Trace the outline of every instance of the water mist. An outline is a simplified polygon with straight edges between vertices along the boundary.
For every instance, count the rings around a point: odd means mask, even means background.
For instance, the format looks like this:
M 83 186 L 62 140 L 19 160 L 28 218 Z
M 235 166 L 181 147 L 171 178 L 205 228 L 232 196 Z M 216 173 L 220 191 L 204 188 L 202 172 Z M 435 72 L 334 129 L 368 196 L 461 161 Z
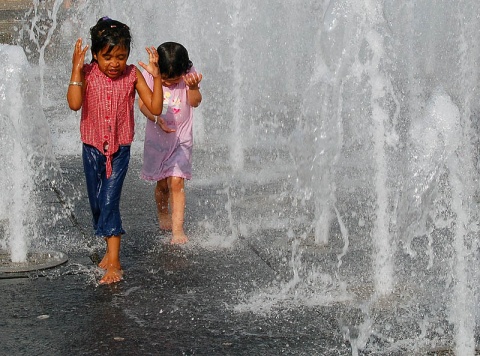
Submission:
M 204 222 L 212 234 L 228 236 L 228 248 L 233 248 L 233 239 L 254 246 L 259 254 L 271 254 L 263 239 L 271 236 L 281 258 L 272 257 L 278 279 L 248 296 L 234 308 L 238 312 L 273 313 L 296 307 L 326 307 L 336 312 L 345 339 L 351 343 L 352 354 L 400 352 L 424 353 L 440 346 L 461 355 L 474 355 L 477 324 L 476 305 L 478 297 L 477 206 L 478 164 L 478 71 L 476 61 L 479 56 L 478 14 L 480 5 L 476 0 L 446 1 L 341 0 L 321 1 L 252 2 L 245 0 L 206 1 L 160 2 L 172 12 L 158 11 L 159 1 L 148 0 L 133 8 L 127 0 L 100 2 L 88 1 L 66 2 L 47 0 L 42 5 L 36 0 L 26 18 L 15 56 L 17 64 L 25 62 L 18 49 L 23 48 L 31 64 L 44 80 L 42 107 L 31 108 L 32 98 L 23 96 L 31 70 L 7 68 L 10 61 L 2 48 L 1 114 L 2 124 L 2 159 L 8 160 L 0 175 L 2 187 L 22 186 L 15 192 L 28 192 L 31 179 L 21 180 L 36 173 L 36 168 L 21 177 L 8 177 L 18 166 L 27 167 L 30 155 L 22 144 L 29 141 L 22 137 L 46 128 L 26 119 L 48 111 L 45 119 L 52 134 L 53 150 L 60 155 L 78 154 L 78 116 L 66 108 L 65 95 L 74 41 L 79 37 L 88 42 L 88 29 L 104 14 L 129 24 L 134 37 L 130 63 L 144 59 L 144 47 L 172 40 L 185 45 L 196 68 L 203 73 L 202 90 L 204 97 L 196 130 L 196 174 L 190 184 L 224 184 L 217 194 L 227 199 L 208 203 L 217 218 Z M 6 217 L 15 202 L 26 198 L 2 198 L 1 222 L 35 214 L 28 212 Z M 31 24 L 41 21 L 47 26 L 45 43 L 29 39 Z M 139 119 L 132 152 L 140 156 L 144 123 Z M 257 190 L 257 201 L 243 199 L 242 192 Z M 12 97 L 6 86 L 13 87 L 26 82 Z M 8 232 L 9 236 L 32 235 L 28 232 Z

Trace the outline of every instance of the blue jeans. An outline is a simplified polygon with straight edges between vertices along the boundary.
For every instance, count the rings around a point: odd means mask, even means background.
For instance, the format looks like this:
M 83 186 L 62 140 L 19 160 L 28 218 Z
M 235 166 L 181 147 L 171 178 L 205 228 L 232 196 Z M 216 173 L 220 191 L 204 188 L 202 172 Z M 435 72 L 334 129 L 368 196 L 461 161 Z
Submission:
M 112 156 L 112 173 L 109 179 L 106 178 L 106 157 L 98 150 L 94 147 L 83 143 L 82 154 L 87 191 L 93 218 L 93 225 L 96 235 L 104 237 L 117 236 L 125 233 L 122 224 L 120 213 L 120 200 L 123 184 L 128 168 L 130 156 L 130 146 L 120 146 L 118 151 Z

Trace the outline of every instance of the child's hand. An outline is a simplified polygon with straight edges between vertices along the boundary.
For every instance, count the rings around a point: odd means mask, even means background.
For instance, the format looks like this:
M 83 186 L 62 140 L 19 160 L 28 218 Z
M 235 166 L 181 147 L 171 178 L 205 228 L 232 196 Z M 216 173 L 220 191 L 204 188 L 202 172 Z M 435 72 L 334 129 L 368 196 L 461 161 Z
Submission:
M 76 42 L 72 58 L 72 71 L 78 70 L 81 71 L 83 67 L 85 59 L 85 55 L 88 48 L 87 44 L 82 50 L 82 39 L 78 39 Z
M 160 72 L 158 64 L 159 57 L 157 51 L 154 47 L 150 47 L 150 48 L 146 47 L 146 50 L 149 55 L 149 63 L 147 66 L 144 62 L 140 61 L 139 60 L 139 65 L 143 68 L 154 77 L 156 77 L 160 76 Z
M 198 89 L 198 86 L 201 81 L 203 77 L 201 73 L 197 73 L 196 72 L 192 73 L 189 73 L 183 76 L 183 79 L 186 85 L 191 89 Z
M 159 127 L 165 132 L 168 133 L 172 133 L 176 131 L 175 129 L 172 129 L 168 127 L 164 119 L 159 116 L 157 116 L 157 120 L 156 122 Z

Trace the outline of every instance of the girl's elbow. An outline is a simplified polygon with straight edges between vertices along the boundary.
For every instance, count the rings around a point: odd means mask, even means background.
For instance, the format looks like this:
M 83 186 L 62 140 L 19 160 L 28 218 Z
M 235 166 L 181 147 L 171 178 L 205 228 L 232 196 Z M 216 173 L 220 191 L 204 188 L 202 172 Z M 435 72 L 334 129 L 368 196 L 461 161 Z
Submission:
M 76 111 L 80 110 L 82 105 L 77 103 L 70 103 L 69 101 L 69 107 L 71 110 Z
M 78 111 L 82 106 L 82 99 L 71 95 L 70 94 L 67 94 L 67 101 L 68 105 L 71 110 Z

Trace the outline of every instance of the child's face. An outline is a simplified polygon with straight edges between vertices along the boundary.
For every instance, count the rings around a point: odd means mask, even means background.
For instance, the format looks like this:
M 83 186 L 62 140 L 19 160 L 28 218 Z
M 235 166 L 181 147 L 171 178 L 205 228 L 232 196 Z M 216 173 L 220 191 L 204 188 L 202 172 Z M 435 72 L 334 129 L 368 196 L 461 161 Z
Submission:
M 94 54 L 94 58 L 98 63 L 99 68 L 101 72 L 105 74 L 108 78 L 114 79 L 120 76 L 125 70 L 129 53 L 125 47 L 121 46 L 115 46 L 109 53 L 108 51 L 109 47 L 107 46 L 98 53 Z
M 172 85 L 177 84 L 181 81 L 183 76 L 180 76 L 172 78 L 164 78 L 162 75 L 162 85 L 167 87 Z

